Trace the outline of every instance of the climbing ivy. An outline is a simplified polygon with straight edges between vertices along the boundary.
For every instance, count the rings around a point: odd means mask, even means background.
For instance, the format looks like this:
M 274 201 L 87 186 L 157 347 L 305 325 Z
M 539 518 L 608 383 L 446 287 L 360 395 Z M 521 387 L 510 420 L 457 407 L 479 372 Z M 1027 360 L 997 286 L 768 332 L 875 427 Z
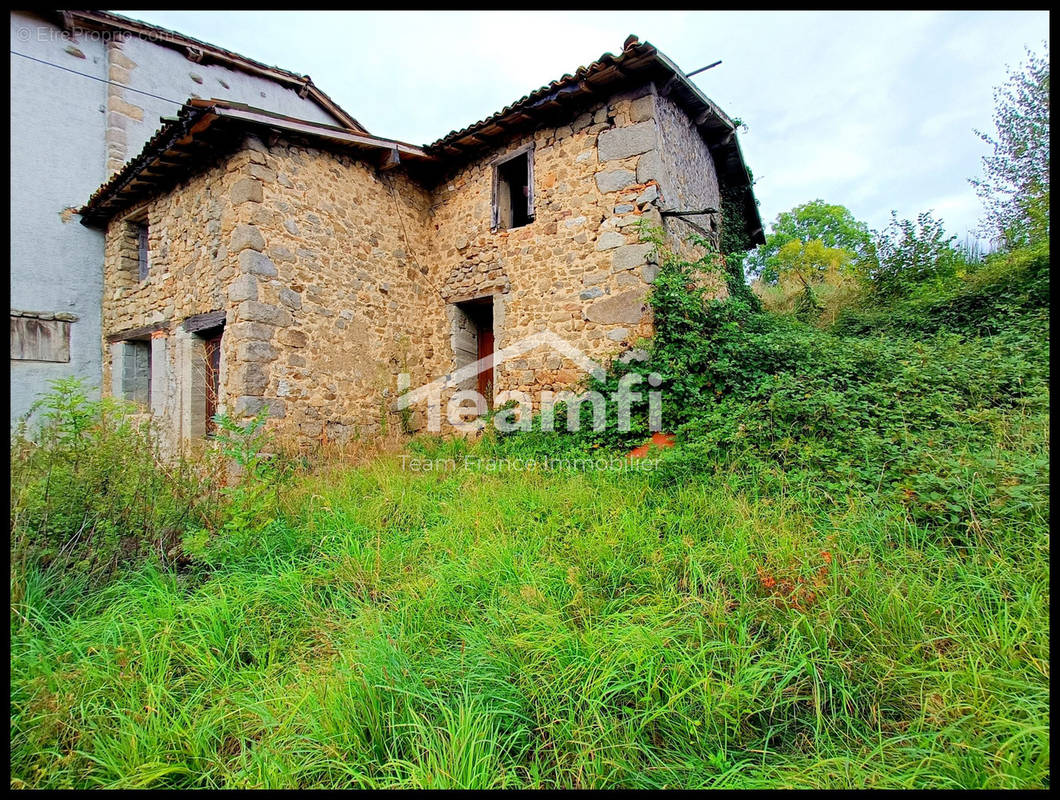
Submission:
M 743 189 L 729 186 L 721 190 L 721 234 L 719 238 L 720 252 L 724 260 L 726 280 L 730 296 L 740 298 L 754 311 L 761 311 L 761 303 L 758 297 L 751 291 L 746 279 L 743 266 L 747 251 L 753 247 L 753 243 L 747 231 L 749 227 L 743 199 Z

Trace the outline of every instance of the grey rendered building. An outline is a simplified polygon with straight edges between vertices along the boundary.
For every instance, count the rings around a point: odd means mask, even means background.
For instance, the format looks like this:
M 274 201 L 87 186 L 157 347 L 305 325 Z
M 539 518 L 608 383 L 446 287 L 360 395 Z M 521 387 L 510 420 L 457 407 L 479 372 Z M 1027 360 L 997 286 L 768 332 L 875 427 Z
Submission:
M 12 425 L 24 415 L 52 378 L 79 377 L 98 394 L 101 379 L 103 263 L 103 233 L 81 225 L 74 210 L 129 159 L 139 153 L 150 136 L 191 97 L 222 98 L 309 121 L 341 126 L 357 132 L 365 130 L 305 76 L 263 64 L 188 36 L 101 11 L 11 12 L 11 208 L 10 227 L 11 357 L 10 392 Z

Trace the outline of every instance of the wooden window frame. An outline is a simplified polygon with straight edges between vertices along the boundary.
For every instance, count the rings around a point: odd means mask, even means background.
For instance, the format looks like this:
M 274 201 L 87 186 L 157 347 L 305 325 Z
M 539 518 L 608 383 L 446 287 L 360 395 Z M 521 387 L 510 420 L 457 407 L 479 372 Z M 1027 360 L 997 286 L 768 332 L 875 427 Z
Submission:
M 133 263 L 129 265 L 130 273 L 135 274 L 139 283 L 147 281 L 150 275 L 149 218 L 146 208 L 141 208 L 127 215 L 123 221 L 126 239 L 133 254 L 130 258 Z
M 497 157 L 491 162 L 492 174 L 491 201 L 491 232 L 496 232 L 500 227 L 500 209 L 498 201 L 499 179 L 499 169 L 506 163 L 525 155 L 527 159 L 527 175 L 528 185 L 527 208 L 527 225 L 532 224 L 535 220 L 534 157 L 535 144 L 531 142 Z

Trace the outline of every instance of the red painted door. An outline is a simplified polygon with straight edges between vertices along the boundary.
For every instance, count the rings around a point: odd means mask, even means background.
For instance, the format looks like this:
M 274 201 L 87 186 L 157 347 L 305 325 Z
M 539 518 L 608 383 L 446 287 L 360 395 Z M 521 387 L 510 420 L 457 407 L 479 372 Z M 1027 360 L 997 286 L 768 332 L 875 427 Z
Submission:
M 478 334 L 478 359 L 489 359 L 481 368 L 478 374 L 478 392 L 486 398 L 488 404 L 492 406 L 493 392 L 493 368 L 494 334 L 492 329 L 479 329 Z
M 212 436 L 216 430 L 216 425 L 212 419 L 217 412 L 219 389 L 219 381 L 221 346 L 221 332 L 213 336 L 204 340 L 205 384 L 205 413 L 206 417 L 205 428 L 208 436 Z

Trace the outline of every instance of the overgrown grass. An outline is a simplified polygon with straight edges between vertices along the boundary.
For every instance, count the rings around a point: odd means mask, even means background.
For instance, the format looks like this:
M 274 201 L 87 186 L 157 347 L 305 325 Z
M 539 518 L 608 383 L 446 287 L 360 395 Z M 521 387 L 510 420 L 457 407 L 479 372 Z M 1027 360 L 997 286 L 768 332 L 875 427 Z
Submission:
M 27 565 L 50 567 L 58 575 L 71 575 L 91 587 L 105 580 L 123 565 L 137 564 L 148 558 L 166 565 L 180 559 L 180 538 L 187 526 L 207 522 L 218 511 L 217 487 L 224 482 L 225 464 L 220 460 L 192 462 L 186 458 L 163 457 L 150 424 L 132 413 L 132 408 L 111 398 L 90 400 L 84 386 L 77 379 L 61 379 L 33 406 L 31 426 L 23 419 L 12 438 L 10 457 L 11 556 L 16 568 L 12 576 L 12 599 L 20 599 Z
M 863 309 L 827 329 L 751 313 L 741 302 L 704 309 L 679 272 L 660 275 L 662 326 L 652 354 L 681 403 L 677 445 L 649 472 L 489 470 L 490 458 L 607 454 L 623 438 L 526 434 L 494 440 L 415 440 L 408 452 L 459 467 L 417 472 L 401 456 L 289 475 L 262 455 L 255 427 L 227 426 L 234 454 L 253 480 L 195 497 L 194 486 L 144 476 L 156 459 L 130 428 L 75 412 L 78 434 L 63 434 L 15 449 L 13 540 L 26 546 L 12 568 L 11 767 L 14 787 L 438 787 L 1024 788 L 1049 786 L 1049 570 L 1047 269 L 1022 255 L 942 296 L 915 295 L 886 310 Z M 180 523 L 184 532 L 180 562 L 115 548 L 129 522 L 147 553 Z M 86 518 L 113 535 L 81 543 L 77 558 L 54 558 Z M 67 456 L 98 440 L 101 454 L 81 461 Z M 129 486 L 111 488 L 123 469 Z M 157 502 L 139 502 L 146 486 Z
M 559 473 L 409 472 L 395 458 L 365 468 L 317 475 L 299 484 L 286 513 L 262 530 L 261 549 L 203 575 L 173 576 L 149 566 L 85 597 L 72 584 L 57 593 L 39 571 L 28 574 L 26 595 L 12 610 L 12 775 L 15 786 L 206 787 L 269 786 L 455 787 L 860 786 L 1020 787 L 1048 783 L 1048 551 L 1041 527 L 1009 525 L 982 547 L 956 548 L 911 521 L 904 509 L 853 497 L 839 507 L 799 491 L 752 499 L 725 483 L 659 488 L 650 476 Z

